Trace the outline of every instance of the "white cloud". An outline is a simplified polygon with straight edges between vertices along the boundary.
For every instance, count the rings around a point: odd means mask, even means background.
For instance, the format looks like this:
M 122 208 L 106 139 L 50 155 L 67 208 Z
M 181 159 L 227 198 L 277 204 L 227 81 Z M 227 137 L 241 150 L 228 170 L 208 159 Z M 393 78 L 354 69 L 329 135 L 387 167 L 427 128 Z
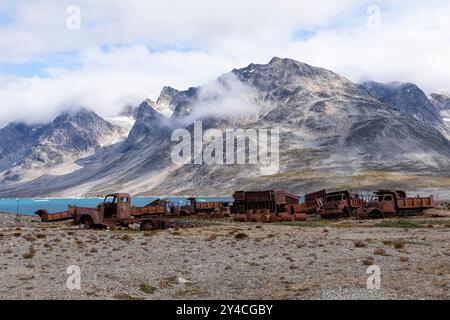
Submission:
M 409 1 L 393 10 L 381 11 L 382 15 L 381 30 L 370 30 L 363 25 L 357 26 L 349 30 L 328 30 L 320 33 L 308 41 L 289 44 L 288 52 L 295 57 L 302 56 L 306 62 L 329 68 L 348 77 L 355 82 L 370 79 L 385 82 L 395 81 L 414 82 L 427 92 L 440 91 L 448 91 L 450 87 L 450 73 L 445 71 L 450 69 L 450 5 L 449 1 L 433 1 L 421 4 L 413 1 Z
M 46 76 L 27 78 L 2 75 L 0 70 L 0 124 L 25 118 L 28 122 L 48 121 L 62 110 L 80 105 L 87 106 L 105 116 L 113 115 L 126 103 L 136 104 L 148 97 L 155 99 L 164 84 L 182 89 L 207 83 L 223 73 L 250 63 L 266 63 L 274 56 L 288 57 L 334 70 L 356 81 L 369 78 L 381 81 L 409 81 L 417 83 L 428 91 L 450 90 L 450 63 L 448 58 L 450 51 L 450 5 L 447 1 L 433 0 L 427 2 L 399 0 L 395 1 L 336 1 L 332 0 L 300 1 L 239 0 L 219 1 L 200 0 L 194 1 L 125 1 L 56 1 L 44 0 L 25 2 L 5 0 L 0 2 L 0 12 L 7 12 L 12 23 L 0 24 L 0 65 L 39 61 L 49 65 Z M 66 26 L 66 7 L 75 3 L 81 7 L 82 29 L 69 31 Z M 380 5 L 382 18 L 381 31 L 366 28 L 366 8 L 374 3 Z M 292 37 L 296 30 L 311 31 L 311 38 L 297 41 Z
M 30 123 L 45 122 L 55 117 L 60 111 L 81 106 L 89 108 L 104 116 L 110 116 L 116 114 L 126 105 L 137 105 L 147 97 L 156 98 L 164 84 L 182 88 L 190 84 L 195 85 L 209 80 L 212 74 L 220 74 L 223 65 L 215 57 L 203 52 L 164 52 L 152 54 L 142 45 L 130 47 L 112 49 L 108 54 L 98 49 L 88 50 L 80 55 L 81 68 L 75 70 L 59 69 L 48 69 L 49 77 L 20 78 L 16 77 L 0 77 L 0 97 L 2 104 L 0 111 L 0 124 L 22 119 Z

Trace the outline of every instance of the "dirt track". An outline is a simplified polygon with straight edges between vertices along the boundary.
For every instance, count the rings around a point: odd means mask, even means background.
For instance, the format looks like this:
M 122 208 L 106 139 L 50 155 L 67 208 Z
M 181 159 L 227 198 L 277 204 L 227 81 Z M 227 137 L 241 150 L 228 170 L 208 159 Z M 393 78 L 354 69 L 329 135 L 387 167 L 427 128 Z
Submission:
M 364 221 L 349 220 L 336 222 L 318 220 L 288 225 L 237 223 L 229 221 L 200 222 L 201 226 L 191 229 L 167 230 L 150 233 L 128 230 L 99 231 L 76 229 L 68 223 L 48 224 L 33 222 L 34 218 L 0 214 L 0 299 L 220 299 L 248 298 L 258 299 L 450 299 L 450 217 L 434 218 L 430 216 L 404 220 Z M 81 290 L 69 290 L 66 285 L 67 277 L 66 270 L 69 265 L 78 265 L 81 271 Z M 378 265 L 381 270 L 381 290 L 368 290 L 366 269 L 369 265 Z M 440 214 L 449 214 L 442 210 L 435 210 Z

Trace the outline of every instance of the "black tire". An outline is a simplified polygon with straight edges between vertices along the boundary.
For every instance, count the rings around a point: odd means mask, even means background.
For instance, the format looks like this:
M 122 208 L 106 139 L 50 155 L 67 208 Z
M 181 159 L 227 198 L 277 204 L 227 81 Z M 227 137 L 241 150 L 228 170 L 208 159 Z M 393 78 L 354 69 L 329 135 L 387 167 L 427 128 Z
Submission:
M 94 225 L 94 223 L 92 217 L 88 216 L 89 215 L 85 215 L 81 217 L 80 222 L 80 223 L 84 229 L 92 229 Z
M 382 219 L 383 217 L 383 215 L 381 211 L 377 210 L 373 210 L 368 216 L 370 217 L 368 218 L 375 219 Z
M 350 212 L 348 208 L 349 207 L 345 207 L 343 211 L 343 212 L 342 216 L 346 218 L 350 217 Z
M 156 229 L 156 228 L 153 222 L 149 221 L 145 221 L 140 224 L 140 230 L 143 231 L 152 231 Z
M 181 211 L 180 212 L 180 216 L 184 217 L 189 216 L 189 213 L 187 211 L 183 210 Z

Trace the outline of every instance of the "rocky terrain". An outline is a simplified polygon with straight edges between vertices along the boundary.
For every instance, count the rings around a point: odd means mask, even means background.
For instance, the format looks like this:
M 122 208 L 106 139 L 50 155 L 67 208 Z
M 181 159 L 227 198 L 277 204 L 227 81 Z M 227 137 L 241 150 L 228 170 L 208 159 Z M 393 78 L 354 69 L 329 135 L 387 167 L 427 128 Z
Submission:
M 420 88 L 414 84 L 410 83 L 399 83 L 395 82 L 386 84 L 374 82 L 366 82 L 362 85 L 371 92 L 379 100 L 399 110 L 404 116 L 411 116 L 420 121 L 434 123 L 438 124 L 442 122 L 439 112 L 439 108 L 431 101 L 428 98 Z M 436 99 L 434 103 L 438 103 Z
M 0 197 L 65 196 L 98 196 L 108 192 L 122 190 L 138 195 L 228 195 L 237 189 L 284 188 L 299 194 L 322 188 L 349 188 L 363 191 L 379 188 L 402 188 L 423 193 L 437 193 L 450 187 L 450 155 L 449 126 L 446 116 L 446 96 L 435 94 L 428 98 L 422 90 L 413 84 L 381 84 L 373 82 L 357 84 L 331 71 L 288 59 L 273 58 L 268 64 L 251 64 L 244 68 L 234 70 L 203 86 L 181 91 L 165 86 L 156 102 L 147 99 L 137 108 L 130 107 L 122 116 L 132 120 L 132 127 L 121 126 L 128 134 L 124 141 L 90 149 L 94 151 L 81 155 L 77 149 L 76 156 L 62 161 L 67 166 L 54 170 L 54 159 L 64 158 L 52 141 L 66 141 L 66 132 L 44 141 L 44 146 L 35 146 L 32 133 L 27 133 L 24 145 L 1 152 L 3 170 L 0 174 Z M 280 168 L 277 174 L 261 176 L 260 165 L 174 165 L 169 154 L 176 143 L 171 141 L 171 134 L 175 129 L 184 128 L 192 133 L 194 120 L 202 120 L 203 129 L 267 129 L 280 128 Z M 33 163 L 42 160 L 48 170 L 28 175 L 21 174 L 23 166 L 34 167 L 26 162 L 31 158 Z M 14 145 L 14 135 L 42 130 L 38 128 L 10 131 L 3 134 Z M 25 155 L 19 165 L 10 163 L 18 161 L 11 154 Z M 69 143 L 68 154 L 73 155 L 73 144 Z M 81 146 L 88 142 L 80 139 Z M 328 177 L 334 177 L 331 184 Z
M 239 223 L 228 221 L 197 221 L 197 227 L 189 229 L 165 230 L 149 233 L 130 230 L 85 230 L 73 227 L 67 222 L 48 224 L 37 222 L 36 218 L 0 213 L 0 299 L 253 299 L 450 299 L 450 254 L 448 242 L 450 231 L 450 214 L 445 205 L 445 210 L 436 210 L 423 217 L 372 221 L 345 220 L 337 221 L 310 220 L 287 225 L 277 224 Z M 381 273 L 381 290 L 367 290 L 367 268 L 372 265 L 380 266 Z M 67 289 L 67 267 L 77 265 L 81 272 L 81 289 Z
M 77 170 L 82 167 L 77 165 L 76 161 L 93 154 L 102 148 L 122 141 L 125 137 L 125 131 L 121 128 L 110 123 L 91 111 L 82 109 L 78 111 L 65 113 L 59 116 L 51 123 L 47 125 L 28 126 L 21 123 L 12 124 L 0 130 L 0 135 L 2 142 L 0 149 L 1 156 L 6 159 L 3 167 L 11 167 L 3 172 L 3 179 L 4 183 L 25 182 L 30 181 L 44 174 L 60 176 Z
M 431 100 L 434 105 L 441 111 L 449 110 L 450 108 L 450 97 L 442 94 L 438 94 L 435 93 L 431 94 Z

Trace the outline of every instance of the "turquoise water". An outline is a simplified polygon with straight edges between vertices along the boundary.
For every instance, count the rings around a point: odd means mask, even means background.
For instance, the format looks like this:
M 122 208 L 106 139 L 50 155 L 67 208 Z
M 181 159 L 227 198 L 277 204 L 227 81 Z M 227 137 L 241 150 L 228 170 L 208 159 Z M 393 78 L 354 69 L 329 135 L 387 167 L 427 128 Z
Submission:
M 23 198 L 19 199 L 0 199 L 0 212 L 19 213 L 29 215 L 34 215 L 34 212 L 40 209 L 46 209 L 51 213 L 59 212 L 67 210 L 68 205 L 74 205 L 82 207 L 89 207 L 94 208 L 103 201 L 103 198 L 78 198 L 56 199 L 28 199 Z M 132 200 L 132 205 L 137 206 L 144 206 L 157 199 L 157 197 L 134 197 Z M 199 197 L 197 201 L 232 201 L 232 198 L 224 197 Z M 163 199 L 169 199 L 181 205 L 186 201 L 186 197 L 168 197 Z

